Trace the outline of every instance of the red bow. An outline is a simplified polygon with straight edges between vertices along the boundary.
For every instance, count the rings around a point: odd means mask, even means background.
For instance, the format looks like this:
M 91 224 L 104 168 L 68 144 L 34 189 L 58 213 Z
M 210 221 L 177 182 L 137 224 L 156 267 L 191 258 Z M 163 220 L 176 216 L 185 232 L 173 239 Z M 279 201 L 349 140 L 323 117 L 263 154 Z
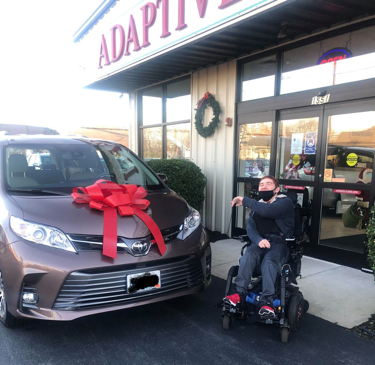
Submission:
M 150 202 L 145 199 L 147 193 L 145 189 L 136 185 L 124 185 L 105 180 L 97 180 L 94 184 L 87 187 L 74 187 L 71 195 L 75 203 L 88 204 L 90 208 L 96 209 L 104 212 L 103 245 L 103 255 L 113 258 L 117 256 L 117 212 L 122 216 L 130 216 L 134 215 L 141 219 L 153 235 L 161 255 L 164 255 L 166 248 L 163 237 L 159 228 L 150 216 L 143 211 L 149 207 Z

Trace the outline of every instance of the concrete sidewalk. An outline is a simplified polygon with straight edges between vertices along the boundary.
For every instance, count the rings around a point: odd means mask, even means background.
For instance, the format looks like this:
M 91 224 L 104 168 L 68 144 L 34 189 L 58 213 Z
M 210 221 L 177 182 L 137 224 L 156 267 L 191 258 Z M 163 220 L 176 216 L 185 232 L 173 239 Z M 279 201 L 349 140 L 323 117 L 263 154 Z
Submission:
M 371 315 L 375 313 L 375 284 L 373 275 L 351 268 L 320 260 L 306 256 L 304 256 L 302 260 L 301 278 L 298 280 L 298 284 L 304 296 L 310 303 L 309 313 L 333 323 L 336 323 L 347 328 L 351 328 L 368 320 Z M 233 265 L 238 265 L 238 261 L 243 243 L 237 240 L 231 239 L 226 239 L 211 243 L 212 251 L 212 274 L 225 280 L 229 269 Z

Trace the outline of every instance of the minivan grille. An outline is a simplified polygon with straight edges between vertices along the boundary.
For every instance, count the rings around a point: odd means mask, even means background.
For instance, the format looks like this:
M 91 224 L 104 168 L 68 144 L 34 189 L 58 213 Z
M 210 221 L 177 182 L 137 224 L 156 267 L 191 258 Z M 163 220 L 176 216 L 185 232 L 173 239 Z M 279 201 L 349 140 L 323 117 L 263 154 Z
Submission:
M 193 256 L 189 256 L 158 265 L 146 264 L 146 267 L 137 267 L 133 269 L 110 271 L 102 268 L 96 271 L 91 270 L 87 272 L 82 271 L 72 272 L 66 279 L 59 293 L 54 305 L 54 309 L 63 310 L 75 310 L 92 308 L 100 306 L 119 305 L 130 302 L 154 297 L 171 292 L 191 288 L 202 284 L 203 278 L 202 267 L 199 258 Z M 161 288 L 134 294 L 128 294 L 127 287 L 126 277 L 130 274 L 146 272 L 155 270 L 160 270 L 160 274 Z
M 101 235 L 96 235 L 74 234 L 68 234 L 69 238 L 75 246 L 76 250 L 81 251 L 102 250 L 103 236 Z M 166 243 L 172 239 L 176 238 L 180 230 L 180 226 L 177 225 L 166 229 L 160 230 Z M 126 238 L 122 237 L 118 237 L 117 252 L 119 253 L 126 252 Z M 142 239 L 148 239 L 146 237 Z

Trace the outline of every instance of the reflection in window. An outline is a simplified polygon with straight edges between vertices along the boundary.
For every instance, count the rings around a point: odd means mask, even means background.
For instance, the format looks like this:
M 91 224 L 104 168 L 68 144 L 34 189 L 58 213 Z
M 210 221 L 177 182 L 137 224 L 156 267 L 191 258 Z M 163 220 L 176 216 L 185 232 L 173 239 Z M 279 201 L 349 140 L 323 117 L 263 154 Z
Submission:
M 142 125 L 162 124 L 162 97 L 163 93 L 161 87 L 156 87 L 148 90 L 143 93 L 142 100 Z
M 361 29 L 329 38 L 284 52 L 283 57 L 281 84 L 281 94 L 283 94 L 322 87 L 337 85 L 345 83 L 368 79 L 375 78 L 375 37 L 374 39 L 375 26 L 365 28 Z M 323 55 L 327 55 L 326 59 Z
M 187 159 L 191 157 L 191 123 L 184 123 L 182 124 L 178 124 L 172 125 L 167 127 L 167 158 L 183 158 Z
M 278 147 L 279 151 L 278 154 L 279 158 L 278 177 L 288 179 L 313 181 L 314 179 L 316 159 L 317 141 L 317 137 L 319 118 L 317 117 L 310 118 L 304 118 L 289 120 L 281 120 L 279 126 Z
M 370 184 L 372 179 L 372 170 L 375 147 L 375 111 L 364 112 L 336 115 L 329 116 L 328 123 L 328 137 L 324 178 L 324 182 L 334 182 L 361 183 Z
M 339 84 L 356 81 L 363 80 L 375 77 L 375 52 L 368 54 L 347 59 L 337 62 L 335 75 L 335 79 L 334 84 Z
M 325 86 L 329 86 L 367 79 L 375 77 L 375 53 L 371 53 L 364 55 L 345 59 L 296 70 L 282 73 L 281 82 L 281 94 L 283 94 L 317 88 Z
M 143 128 L 143 159 L 158 159 L 162 158 L 162 127 L 157 127 L 153 128 Z
M 252 100 L 265 97 L 273 96 L 274 94 L 275 79 L 275 75 L 270 75 L 272 76 L 268 76 L 256 79 L 244 81 L 242 85 L 243 86 L 242 101 L 248 100 Z
M 283 94 L 305 90 L 312 89 L 325 86 L 329 86 L 333 84 L 334 76 L 334 67 L 335 63 L 331 62 L 302 69 L 282 73 L 281 82 L 281 88 L 280 93 Z
M 167 92 L 166 109 L 167 118 L 166 122 L 186 121 L 191 119 L 191 107 L 190 84 L 190 79 L 184 79 L 178 81 L 167 84 Z
M 360 253 L 364 253 L 364 248 L 365 228 L 368 222 L 369 216 L 369 202 L 362 199 L 369 192 L 358 189 L 332 189 L 324 188 L 322 194 L 322 214 L 320 230 L 320 244 L 326 246 L 333 247 L 349 251 Z
M 261 122 L 259 123 L 243 124 L 240 126 L 239 141 L 239 176 L 259 178 L 269 174 L 269 170 L 271 149 L 272 122 Z
M 251 100 L 271 96 L 273 96 L 275 91 L 276 56 L 274 54 L 273 56 L 267 57 L 257 60 L 246 63 L 243 67 L 242 97 L 242 101 Z

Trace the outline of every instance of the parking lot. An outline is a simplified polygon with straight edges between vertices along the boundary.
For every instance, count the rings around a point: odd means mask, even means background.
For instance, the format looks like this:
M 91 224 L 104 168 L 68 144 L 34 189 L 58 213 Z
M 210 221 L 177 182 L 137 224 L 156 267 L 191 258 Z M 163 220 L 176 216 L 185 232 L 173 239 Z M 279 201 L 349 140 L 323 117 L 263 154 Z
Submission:
M 221 316 L 216 304 L 221 300 L 225 285 L 224 280 L 214 277 L 212 284 L 207 291 L 199 295 L 181 298 L 162 303 L 89 317 L 70 322 L 27 321 L 15 329 L 0 328 L 0 340 L 1 364 L 157 364 L 354 364 L 372 364 L 375 356 L 375 342 L 361 338 L 349 330 L 311 315 L 306 315 L 299 331 L 290 337 L 290 341 L 287 345 L 280 342 L 277 328 L 252 324 L 240 321 L 235 322 L 231 331 L 224 331 L 221 326 Z

